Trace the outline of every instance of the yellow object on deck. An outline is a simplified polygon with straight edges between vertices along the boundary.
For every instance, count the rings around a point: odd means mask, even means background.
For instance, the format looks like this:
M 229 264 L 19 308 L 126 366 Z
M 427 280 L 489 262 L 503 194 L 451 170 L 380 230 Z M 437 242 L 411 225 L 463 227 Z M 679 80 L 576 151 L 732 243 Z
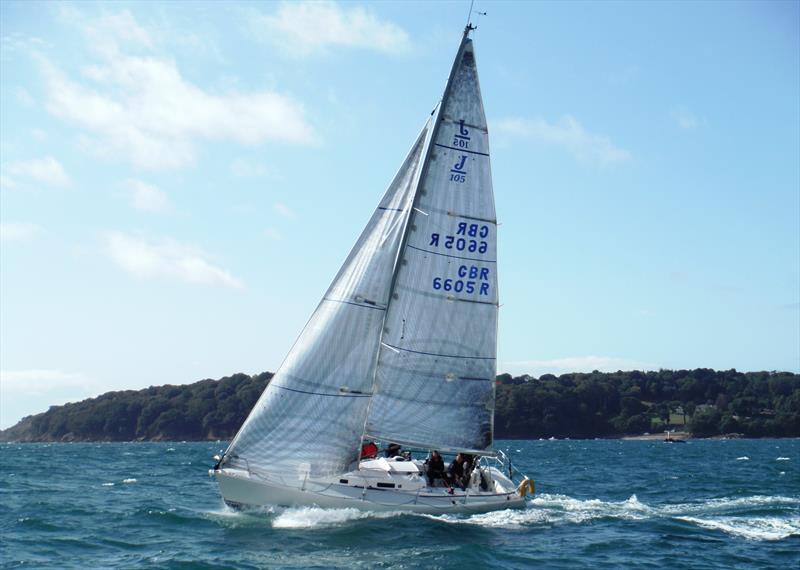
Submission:
M 526 476 L 521 482 L 518 487 L 518 492 L 521 497 L 526 497 L 530 493 L 531 495 L 535 494 L 535 485 L 534 481 L 529 479 Z

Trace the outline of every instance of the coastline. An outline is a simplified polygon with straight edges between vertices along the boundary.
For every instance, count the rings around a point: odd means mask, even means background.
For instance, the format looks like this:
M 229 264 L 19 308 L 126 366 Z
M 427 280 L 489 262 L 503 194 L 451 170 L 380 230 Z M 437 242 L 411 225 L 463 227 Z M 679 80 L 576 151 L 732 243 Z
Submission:
M 221 443 L 228 441 L 232 438 L 188 438 L 175 439 L 159 438 L 122 440 L 108 439 L 94 439 L 66 438 L 58 439 L 0 440 L 0 444 L 50 444 L 57 443 L 61 444 L 86 443 L 186 443 L 216 442 Z M 634 441 L 666 441 L 665 433 L 633 435 L 619 434 L 604 436 L 585 437 L 543 438 L 500 437 L 497 441 L 584 441 L 607 440 Z M 730 440 L 734 439 L 749 440 L 773 439 L 784 440 L 800 439 L 795 436 L 780 437 L 776 436 L 758 437 L 750 437 L 739 434 L 728 434 L 709 436 L 703 436 L 693 435 L 687 432 L 671 432 L 670 438 L 675 441 L 704 440 Z

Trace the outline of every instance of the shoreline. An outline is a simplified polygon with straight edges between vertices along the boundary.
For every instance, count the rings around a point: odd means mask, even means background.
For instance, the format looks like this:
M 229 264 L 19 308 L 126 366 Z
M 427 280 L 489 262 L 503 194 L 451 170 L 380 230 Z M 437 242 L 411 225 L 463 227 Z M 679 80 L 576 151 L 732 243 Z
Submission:
M 153 439 L 120 440 L 102 439 L 78 439 L 44 440 L 8 440 L 0 441 L 0 445 L 5 444 L 83 444 L 87 443 L 96 444 L 104 444 L 123 443 L 127 444 L 150 443 L 180 444 L 185 443 L 221 443 L 230 441 L 230 439 L 166 439 L 157 438 Z M 638 441 L 666 441 L 666 434 L 652 434 L 630 435 L 620 434 L 611 436 L 551 438 L 522 438 L 518 437 L 500 438 L 496 441 L 598 441 L 603 440 Z M 694 436 L 686 432 L 671 432 L 671 439 L 676 441 L 703 440 L 795 440 L 800 438 L 795 436 L 779 437 L 775 436 L 769 437 L 749 437 L 738 434 L 729 434 L 709 436 Z

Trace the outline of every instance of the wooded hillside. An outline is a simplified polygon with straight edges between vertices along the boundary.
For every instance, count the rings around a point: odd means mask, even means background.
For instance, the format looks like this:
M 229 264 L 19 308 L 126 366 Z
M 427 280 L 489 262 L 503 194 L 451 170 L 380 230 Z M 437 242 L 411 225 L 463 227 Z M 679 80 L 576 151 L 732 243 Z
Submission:
M 687 430 L 698 436 L 738 433 L 750 437 L 800 437 L 800 375 L 786 372 L 741 372 L 697 369 L 574 374 L 512 377 L 509 373 L 498 376 L 495 427 L 495 438 L 534 438 L 547 437 L 594 438 L 662 431 L 666 428 Z M 151 387 L 143 390 L 111 392 L 80 402 L 51 407 L 47 412 L 25 418 L 16 425 L 0 433 L 0 441 L 121 441 L 144 440 L 226 440 L 234 435 L 272 376 L 267 372 L 254 376 L 238 374 L 218 380 L 209 379 L 187 385 Z

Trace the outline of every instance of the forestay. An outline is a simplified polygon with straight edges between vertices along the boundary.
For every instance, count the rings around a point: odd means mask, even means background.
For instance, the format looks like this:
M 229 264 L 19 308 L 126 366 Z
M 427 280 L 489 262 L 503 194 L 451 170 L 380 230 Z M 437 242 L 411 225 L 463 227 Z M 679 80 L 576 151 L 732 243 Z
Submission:
M 385 316 L 393 272 L 430 136 L 432 120 L 429 120 L 344 264 L 283 363 L 253 409 L 226 453 L 226 464 L 236 465 L 264 473 L 279 474 L 284 484 L 300 486 L 307 476 L 329 475 L 344 472 L 356 461 L 373 383 L 381 329 Z
M 495 212 L 490 169 L 487 127 L 481 98 L 472 43 L 465 35 L 435 120 L 434 144 L 422 172 L 400 258 L 384 327 L 377 368 L 375 394 L 371 402 L 366 429 L 367 437 L 437 449 L 482 451 L 491 448 L 493 419 L 498 305 Z

